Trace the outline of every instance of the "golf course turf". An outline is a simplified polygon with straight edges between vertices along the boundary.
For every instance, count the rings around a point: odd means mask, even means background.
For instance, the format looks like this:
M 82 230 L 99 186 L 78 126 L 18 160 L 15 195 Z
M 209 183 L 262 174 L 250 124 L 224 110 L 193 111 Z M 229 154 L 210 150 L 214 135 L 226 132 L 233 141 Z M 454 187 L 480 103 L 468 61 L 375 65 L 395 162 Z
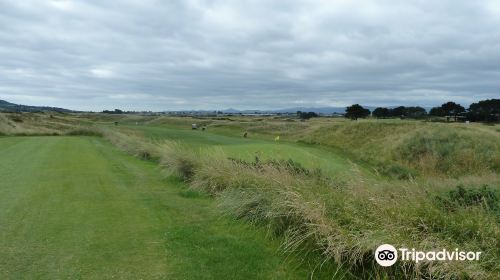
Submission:
M 268 140 L 262 137 L 254 138 L 246 138 L 233 136 L 223 135 L 209 131 L 182 129 L 176 127 L 143 125 L 145 126 L 128 125 L 124 127 L 128 130 L 141 132 L 146 137 L 156 141 L 169 140 L 177 141 L 186 147 L 191 147 L 195 149 L 206 148 L 210 149 L 215 147 L 222 149 L 227 156 L 250 161 L 254 161 L 256 156 L 263 160 L 272 159 L 277 159 L 284 160 L 293 159 L 308 168 L 313 169 L 318 168 L 330 175 L 336 176 L 340 173 L 351 173 L 352 163 L 352 159 L 344 155 L 339 151 L 317 146 L 288 142 L 274 142 L 270 136 Z M 367 169 L 362 169 L 365 175 L 371 176 Z M 359 167 L 363 167 L 362 163 L 356 162 Z
M 164 176 L 155 163 L 139 160 L 118 150 L 104 140 L 94 137 L 76 137 L 49 136 L 45 137 L 0 137 L 0 279 L 225 279 L 305 279 L 308 273 L 294 258 L 287 258 L 279 253 L 279 241 L 270 239 L 264 231 L 229 218 L 221 218 L 217 211 L 213 200 L 190 191 L 180 182 L 174 178 Z

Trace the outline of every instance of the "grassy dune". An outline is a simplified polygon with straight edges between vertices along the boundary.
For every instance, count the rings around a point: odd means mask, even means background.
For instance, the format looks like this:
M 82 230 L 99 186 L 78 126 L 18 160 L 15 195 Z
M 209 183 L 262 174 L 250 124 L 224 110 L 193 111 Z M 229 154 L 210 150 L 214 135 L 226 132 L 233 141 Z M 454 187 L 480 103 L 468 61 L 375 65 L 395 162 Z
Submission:
M 338 147 L 348 151 L 356 157 L 370 162 L 375 165 L 380 165 L 379 170 L 385 173 L 405 176 L 405 172 L 411 175 L 438 176 L 446 176 L 457 177 L 465 175 L 476 174 L 496 173 L 500 171 L 500 136 L 494 127 L 487 127 L 481 124 L 453 124 L 395 120 L 377 121 L 344 122 L 327 125 L 302 138 L 305 142 Z
M 0 135 L 61 135 L 79 128 L 82 127 L 87 127 L 93 123 L 89 120 L 83 119 L 73 115 L 57 113 L 25 113 L 0 113 Z
M 7 279 L 181 279 L 305 279 L 309 270 L 297 269 L 298 264 L 292 258 L 287 261 L 277 254 L 279 242 L 270 240 L 260 231 L 219 216 L 214 210 L 214 202 L 206 197 L 186 190 L 179 181 L 172 178 L 164 178 L 153 163 L 139 160 L 118 151 L 109 144 L 100 139 L 92 137 L 0 137 L 0 247 L 2 254 L 0 261 L 0 279 Z

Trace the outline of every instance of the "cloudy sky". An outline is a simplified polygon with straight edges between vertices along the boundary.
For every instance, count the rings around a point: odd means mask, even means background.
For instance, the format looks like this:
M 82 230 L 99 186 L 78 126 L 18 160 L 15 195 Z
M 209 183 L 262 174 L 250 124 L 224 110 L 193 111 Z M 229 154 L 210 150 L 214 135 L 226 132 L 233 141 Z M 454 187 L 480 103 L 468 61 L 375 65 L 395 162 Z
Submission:
M 467 105 L 476 100 L 500 97 L 500 2 L 496 0 L 486 1 L 455 1 L 390 0 L 370 1 L 324 0 L 294 1 L 272 0 L 164 0 L 79 1 L 67 0 L 0 0 L 0 99 L 22 104 L 59 106 L 74 109 L 97 110 L 118 108 L 136 110 L 220 109 L 231 107 L 241 109 L 263 109 L 305 106 L 343 106 L 355 103 L 367 105 L 411 105 L 432 106 L 450 100 Z

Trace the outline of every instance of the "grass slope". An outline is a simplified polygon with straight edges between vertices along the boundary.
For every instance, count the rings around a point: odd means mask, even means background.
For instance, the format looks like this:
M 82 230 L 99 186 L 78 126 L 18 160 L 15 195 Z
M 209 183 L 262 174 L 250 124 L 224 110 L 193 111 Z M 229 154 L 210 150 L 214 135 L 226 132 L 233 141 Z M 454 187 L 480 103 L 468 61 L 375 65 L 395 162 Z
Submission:
M 261 138 L 246 138 L 219 134 L 212 131 L 207 131 L 184 129 L 173 127 L 145 125 L 133 126 L 129 125 L 125 126 L 127 130 L 140 131 L 145 137 L 156 140 L 170 140 L 179 141 L 184 146 L 190 147 L 196 150 L 201 148 L 208 149 L 215 147 L 220 148 L 230 157 L 239 158 L 248 161 L 253 161 L 257 157 L 262 160 L 273 159 L 278 159 L 285 160 L 292 159 L 304 165 L 305 167 L 313 169 L 317 168 L 322 170 L 328 174 L 336 176 L 340 174 L 351 173 L 354 163 L 340 152 L 331 148 L 283 141 L 285 142 L 276 143 L 270 136 L 268 140 Z M 360 168 L 366 175 L 370 175 L 365 168 Z
M 105 141 L 91 137 L 14 137 L 0 139 L 0 252 L 0 279 L 107 279 L 112 278 L 133 279 L 303 279 L 307 277 L 306 270 L 296 269 L 296 263 L 290 259 L 285 262 L 277 253 L 278 241 L 269 241 L 262 232 L 237 222 L 220 217 L 214 211 L 214 202 L 207 198 L 185 190 L 179 182 L 173 179 L 163 179 L 153 163 L 139 160 L 118 151 Z

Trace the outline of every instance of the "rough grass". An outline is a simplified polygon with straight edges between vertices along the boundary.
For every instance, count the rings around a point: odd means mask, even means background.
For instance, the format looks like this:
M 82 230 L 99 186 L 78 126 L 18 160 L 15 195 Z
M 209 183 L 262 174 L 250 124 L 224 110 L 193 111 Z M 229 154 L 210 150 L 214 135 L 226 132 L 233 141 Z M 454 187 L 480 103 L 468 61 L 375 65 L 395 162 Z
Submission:
M 77 131 L 78 130 L 85 130 L 85 122 L 80 121 L 75 116 L 55 113 L 0 113 L 0 134 L 15 136 L 33 136 L 56 135 L 62 135 Z
M 65 133 L 65 135 L 72 136 L 92 136 L 101 137 L 104 135 L 103 134 L 102 130 L 94 127 L 87 127 L 81 126 L 83 127 L 78 127 L 70 130 Z
M 414 177 L 418 175 L 429 176 L 440 176 L 457 177 L 466 175 L 477 174 L 495 173 L 500 171 L 500 135 L 481 129 L 479 124 L 468 125 L 460 124 L 430 123 L 415 121 L 408 121 L 391 120 L 387 121 L 373 121 L 341 122 L 331 125 L 322 127 L 313 133 L 301 139 L 306 142 L 337 147 L 347 151 L 356 157 L 376 165 L 379 172 L 395 177 L 406 178 Z
M 500 268 L 497 261 L 500 257 L 500 225 L 497 219 L 484 208 L 476 205 L 468 205 L 449 211 L 436 201 L 435 196 L 425 189 L 413 184 L 402 185 L 381 184 L 376 189 L 361 180 L 347 182 L 328 177 L 312 170 L 307 170 L 285 161 L 247 162 L 228 158 L 220 148 L 207 152 L 194 152 L 178 144 L 164 143 L 160 151 L 163 164 L 190 184 L 192 188 L 215 197 L 218 201 L 222 211 L 228 215 L 266 227 L 274 234 L 284 237 L 283 250 L 288 253 L 307 256 L 320 254 L 321 258 L 317 267 L 334 267 L 339 265 L 358 277 L 378 279 L 386 277 L 448 279 L 460 278 L 487 279 L 500 277 Z M 436 250 L 442 248 L 462 248 L 473 251 L 483 251 L 481 262 L 421 263 L 418 267 L 411 263 L 400 262 L 391 269 L 382 269 L 374 264 L 373 250 L 383 242 L 423 250 Z
M 160 152 L 160 147 L 158 144 L 151 141 L 148 141 L 136 135 L 131 134 L 127 134 L 115 130 L 107 129 L 101 129 L 102 136 L 119 148 L 130 153 L 139 158 L 149 160 L 159 160 Z
M 326 261 L 331 260 L 348 267 L 355 272 L 371 270 L 368 275 L 383 275 L 388 272 L 370 266 L 373 264 L 372 253 L 374 248 L 388 240 L 393 244 L 404 244 L 427 249 L 431 246 L 443 246 L 448 249 L 459 244 L 463 248 L 472 248 L 487 251 L 491 248 L 498 248 L 499 225 L 480 210 L 469 211 L 464 208 L 464 213 L 445 213 L 430 203 L 426 195 L 410 191 L 406 194 L 399 192 L 392 193 L 395 199 L 365 190 L 368 186 L 344 186 L 335 184 L 334 180 L 323 180 L 319 178 L 305 178 L 273 166 L 267 166 L 262 169 L 248 168 L 248 166 L 211 160 L 211 164 L 205 164 L 194 177 L 192 186 L 212 193 L 220 191 L 221 205 L 231 214 L 270 226 L 274 232 L 280 233 L 286 236 L 285 250 L 292 252 L 305 249 L 313 251 L 320 250 Z M 400 264 L 400 269 L 387 273 L 393 276 L 405 272 L 417 277 L 421 275 L 452 277 L 464 273 L 474 278 L 487 276 L 488 272 L 478 267 L 465 268 L 435 265 L 432 272 L 423 267 L 408 271 L 407 264 Z M 480 223 L 492 230 L 483 237 Z M 491 261 L 499 258 L 497 252 L 486 257 Z M 470 225 L 464 222 L 471 218 L 477 222 Z M 436 239 L 429 243 L 429 238 L 434 235 Z M 481 244 L 473 244 L 475 239 Z M 409 194 L 412 199 L 405 199 Z M 457 222 L 450 225 L 450 221 Z

